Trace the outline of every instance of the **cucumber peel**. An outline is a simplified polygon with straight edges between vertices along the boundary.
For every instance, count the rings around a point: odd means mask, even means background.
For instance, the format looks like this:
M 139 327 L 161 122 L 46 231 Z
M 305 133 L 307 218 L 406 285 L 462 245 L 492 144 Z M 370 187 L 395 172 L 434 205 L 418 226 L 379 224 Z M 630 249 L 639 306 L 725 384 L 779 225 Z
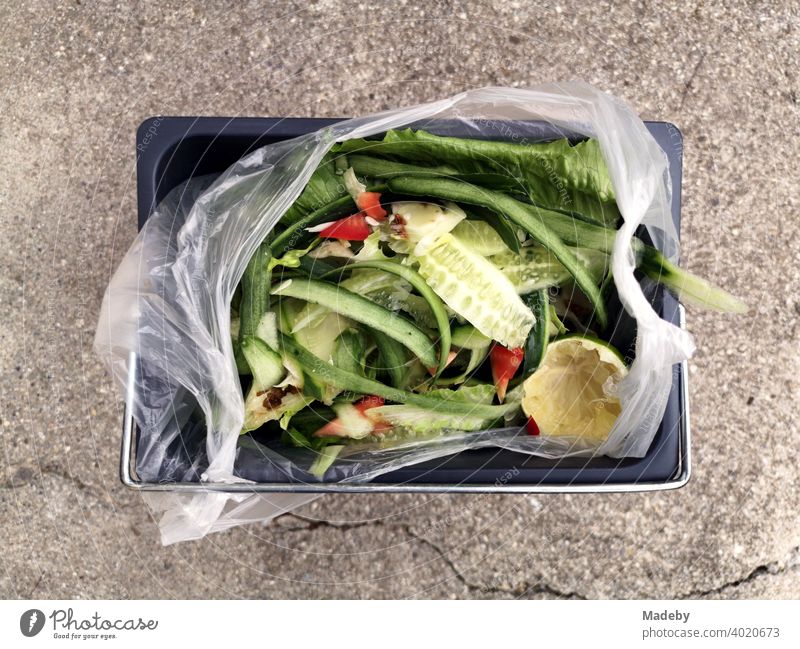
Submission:
M 256 391 L 264 391 L 278 384 L 286 373 L 281 355 L 274 351 L 261 339 L 253 336 L 246 338 L 241 345 L 242 352 L 253 374 L 252 389 Z
M 463 325 L 453 329 L 452 334 L 453 345 L 470 350 L 483 350 L 488 348 L 492 344 L 492 340 L 470 325 Z
M 271 276 L 269 265 L 272 256 L 270 247 L 268 243 L 262 243 L 251 258 L 248 263 L 241 281 L 242 287 L 242 297 L 239 310 L 240 321 L 238 336 L 240 346 L 244 340 L 255 335 L 262 317 L 269 309 L 269 293 Z
M 342 450 L 345 448 L 344 445 L 325 445 L 319 452 L 319 454 L 309 469 L 309 473 L 321 480 L 326 472 L 334 462 Z
M 521 202 L 502 193 L 488 190 L 462 182 L 444 179 L 432 179 L 408 177 L 400 177 L 388 180 L 389 191 L 408 194 L 432 196 L 442 199 L 482 206 L 505 215 L 550 251 L 563 264 L 592 303 L 598 321 L 604 328 L 608 321 L 607 309 L 598 286 L 575 254 L 548 225 L 545 219 L 538 214 L 539 208 Z M 564 218 L 576 222 L 571 217 L 561 214 Z
M 387 400 L 435 410 L 440 413 L 465 414 L 465 411 L 472 415 L 489 419 L 498 418 L 516 408 L 518 404 L 492 405 L 465 402 L 456 397 L 444 398 L 440 396 L 432 396 L 396 389 L 374 380 L 359 376 L 336 367 L 321 360 L 295 342 L 292 338 L 282 334 L 281 343 L 293 357 L 295 357 L 307 372 L 323 377 L 326 382 L 341 389 L 363 394 L 379 396 Z
M 419 273 L 442 300 L 456 313 L 465 319 L 484 335 L 510 348 L 522 346 L 534 321 L 533 316 L 518 295 L 511 281 L 489 261 L 463 244 L 451 234 L 447 233 L 441 236 L 421 254 L 416 255 L 413 259 L 419 264 Z

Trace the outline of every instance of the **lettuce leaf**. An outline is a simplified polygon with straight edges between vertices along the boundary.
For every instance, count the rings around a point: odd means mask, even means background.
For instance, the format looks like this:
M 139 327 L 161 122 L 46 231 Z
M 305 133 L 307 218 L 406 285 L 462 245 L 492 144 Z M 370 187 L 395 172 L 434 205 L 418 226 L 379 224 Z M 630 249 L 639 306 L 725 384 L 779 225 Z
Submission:
M 480 174 L 504 175 L 516 179 L 521 185 L 531 202 L 541 207 L 564 212 L 600 224 L 615 227 L 620 217 L 608 171 L 597 140 L 591 139 L 572 145 L 565 138 L 546 143 L 521 143 L 436 136 L 421 130 L 389 130 L 382 140 L 349 140 L 337 146 L 337 154 L 357 152 L 427 165 L 446 165 L 460 174 L 473 174 L 473 183 L 480 184 Z
M 309 180 L 305 188 L 280 220 L 282 225 L 292 225 L 311 213 L 349 194 L 341 178 L 335 171 L 335 154 L 328 152 Z

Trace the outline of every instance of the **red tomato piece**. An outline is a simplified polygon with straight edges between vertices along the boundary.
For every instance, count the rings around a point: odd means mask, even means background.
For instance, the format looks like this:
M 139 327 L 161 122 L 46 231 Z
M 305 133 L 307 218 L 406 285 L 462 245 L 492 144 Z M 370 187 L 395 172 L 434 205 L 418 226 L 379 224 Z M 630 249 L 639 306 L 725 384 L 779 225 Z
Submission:
M 493 378 L 499 400 L 503 403 L 509 381 L 516 373 L 524 358 L 524 350 L 521 348 L 509 349 L 495 342 L 490 354 L 490 360 Z
M 338 437 L 343 436 L 344 432 L 345 432 L 339 418 L 335 418 L 319 429 L 314 434 L 315 437 Z
M 456 357 L 458 352 L 451 350 L 448 354 L 445 364 L 445 368 L 449 366 Z M 427 369 L 430 375 L 433 376 L 435 375 L 438 368 L 438 366 L 428 367 Z
M 381 433 L 391 429 L 391 425 L 381 421 L 370 419 L 366 412 L 370 409 L 384 405 L 384 398 L 373 395 L 368 395 L 353 404 L 354 408 L 366 419 L 373 425 L 373 433 Z M 313 436 L 320 437 L 346 436 L 346 429 L 344 428 L 340 418 L 336 417 L 315 432 Z
M 526 425 L 526 429 L 529 435 L 536 436 L 540 435 L 540 430 L 535 420 L 531 417 L 529 417 Z
M 361 192 L 356 199 L 356 204 L 363 213 L 372 218 L 378 220 L 383 220 L 387 217 L 387 212 L 381 205 L 381 194 L 377 192 Z
M 385 401 L 382 397 L 373 395 L 364 397 L 354 404 L 354 407 L 363 414 L 367 410 L 384 405 Z
M 392 429 L 393 425 L 374 416 L 370 417 L 368 411 L 373 408 L 379 407 L 384 405 L 385 401 L 382 397 L 371 395 L 363 398 L 354 404 L 354 407 L 361 413 L 373 422 L 373 429 L 372 434 L 378 434 L 386 432 Z
M 510 379 L 515 375 L 524 358 L 524 350 L 521 348 L 509 349 L 499 344 L 495 343 L 491 351 L 491 363 L 494 380 L 503 378 Z
M 336 239 L 343 239 L 353 241 L 364 241 L 372 232 L 364 216 L 360 214 L 356 214 L 336 221 L 318 233 L 321 238 Z

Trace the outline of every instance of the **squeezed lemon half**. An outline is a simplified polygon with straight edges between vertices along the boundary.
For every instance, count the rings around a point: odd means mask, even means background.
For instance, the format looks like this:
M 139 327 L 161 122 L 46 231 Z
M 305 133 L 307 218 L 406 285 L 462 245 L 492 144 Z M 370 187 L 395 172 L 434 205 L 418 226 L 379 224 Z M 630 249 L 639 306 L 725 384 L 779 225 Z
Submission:
M 575 437 L 594 446 L 598 445 L 606 440 L 621 410 L 621 404 L 616 395 L 616 385 L 627 375 L 627 369 L 620 355 L 614 347 L 596 338 L 578 335 L 572 335 L 551 342 L 539 367 L 523 384 L 522 408 L 525 414 L 535 420 L 542 435 Z

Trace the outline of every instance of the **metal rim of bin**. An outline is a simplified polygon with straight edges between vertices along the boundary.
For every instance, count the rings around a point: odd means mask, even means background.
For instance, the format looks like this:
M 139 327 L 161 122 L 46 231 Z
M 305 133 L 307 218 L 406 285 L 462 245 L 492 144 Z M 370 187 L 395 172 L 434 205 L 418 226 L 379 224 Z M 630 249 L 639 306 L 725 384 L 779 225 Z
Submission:
M 680 489 L 691 479 L 691 433 L 688 391 L 688 362 L 681 362 L 680 417 L 679 437 L 680 449 L 678 473 L 667 481 L 616 484 L 610 483 L 562 484 L 545 485 L 541 484 L 478 484 L 472 483 L 450 484 L 435 484 L 415 483 L 403 484 L 371 483 L 352 484 L 332 483 L 257 483 L 249 482 L 227 483 L 187 482 L 144 482 L 134 475 L 134 437 L 136 433 L 136 423 L 131 413 L 135 389 L 136 353 L 131 353 L 129 375 L 124 412 L 120 470 L 121 481 L 128 488 L 139 491 L 198 493 L 206 492 L 239 494 L 244 493 L 510 493 L 525 494 L 646 492 Z M 685 329 L 685 309 L 679 304 L 679 321 L 681 329 Z

